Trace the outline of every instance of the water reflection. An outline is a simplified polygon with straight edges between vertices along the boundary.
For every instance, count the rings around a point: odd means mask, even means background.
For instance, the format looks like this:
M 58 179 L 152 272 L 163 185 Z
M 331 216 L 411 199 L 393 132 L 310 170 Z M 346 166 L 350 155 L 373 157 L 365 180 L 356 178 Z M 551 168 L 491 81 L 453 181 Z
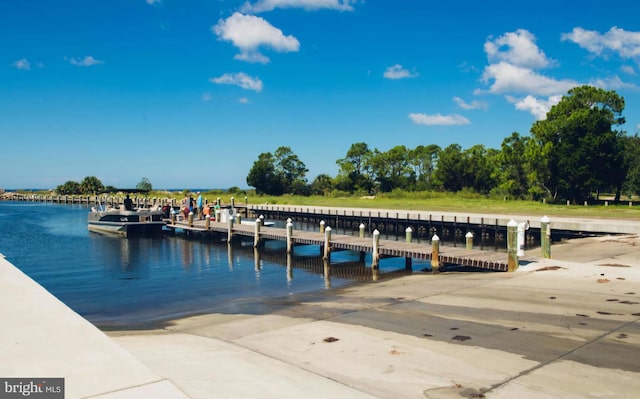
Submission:
M 90 235 L 91 253 L 104 264 L 104 269 L 110 278 L 118 280 L 135 280 L 148 278 L 149 274 L 149 263 L 146 261 L 154 249 L 149 240 L 127 240 L 119 237 L 101 236 Z
M 0 223 L 0 253 L 79 314 L 99 325 L 126 325 L 232 308 L 239 302 L 245 303 L 243 311 L 251 311 L 246 304 L 257 303 L 263 299 L 325 289 L 321 260 L 314 268 L 298 267 L 308 261 L 299 257 L 305 250 L 288 257 L 282 243 L 270 243 L 265 250 L 255 250 L 252 244 L 233 243 L 232 247 L 221 241 L 167 237 L 155 239 L 141 237 L 125 239 L 87 232 L 87 207 L 44 204 L 21 206 L 0 202 L 0 214 L 5 215 L 2 220 L 21 220 L 20 224 Z M 331 287 L 347 285 L 350 280 L 332 276 Z M 317 247 L 313 255 L 318 255 Z
M 258 248 L 254 248 L 253 250 L 254 254 L 254 269 L 257 273 L 260 270 L 261 266 L 261 254 L 259 249 Z
M 281 265 L 286 268 L 286 279 L 288 284 L 294 281 L 294 269 L 301 269 L 307 272 L 322 276 L 325 283 L 325 288 L 331 288 L 331 278 L 364 281 L 376 281 L 387 276 L 412 273 L 405 271 L 405 258 L 392 258 L 381 260 L 381 268 L 375 269 L 369 266 L 371 262 L 370 255 L 354 251 L 342 251 L 333 253 L 330 259 L 324 259 L 318 246 L 313 245 L 301 246 L 296 246 L 293 253 L 288 253 L 283 245 L 276 243 L 272 243 L 261 250 L 253 248 L 254 265 L 256 272 L 260 272 L 262 262 L 267 262 Z M 235 249 L 244 252 L 246 247 L 240 245 Z
M 325 288 L 331 288 L 331 271 L 330 267 L 329 260 L 328 258 L 323 258 L 323 271 L 325 284 Z
M 227 261 L 228 267 L 230 271 L 233 271 L 233 248 L 231 245 L 227 245 Z
M 287 255 L 287 274 L 286 272 L 287 277 L 287 281 L 289 285 L 290 285 L 293 280 L 293 256 L 290 252 Z

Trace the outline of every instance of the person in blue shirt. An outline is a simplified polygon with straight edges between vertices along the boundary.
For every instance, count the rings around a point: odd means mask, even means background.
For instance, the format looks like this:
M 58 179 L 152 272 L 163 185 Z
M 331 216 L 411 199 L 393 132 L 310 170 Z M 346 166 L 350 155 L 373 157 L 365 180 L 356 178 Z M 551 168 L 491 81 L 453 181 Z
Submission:
M 196 207 L 197 205 L 198 218 L 202 220 L 203 218 L 204 220 L 203 205 L 203 200 L 202 196 L 200 192 L 197 192 L 198 198 L 197 196 Z

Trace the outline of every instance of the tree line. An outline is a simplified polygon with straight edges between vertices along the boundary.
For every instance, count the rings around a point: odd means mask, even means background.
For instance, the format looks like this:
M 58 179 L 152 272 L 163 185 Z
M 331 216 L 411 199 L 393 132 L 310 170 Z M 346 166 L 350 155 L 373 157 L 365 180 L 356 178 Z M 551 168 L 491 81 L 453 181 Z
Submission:
M 60 195 L 69 195 L 92 194 L 94 195 L 104 193 L 112 193 L 120 191 L 120 190 L 112 186 L 105 186 L 96 176 L 87 176 L 80 182 L 72 181 L 68 181 L 63 184 L 56 187 L 55 192 Z M 144 177 L 136 186 L 136 191 L 152 191 L 152 185 L 148 178 Z
M 247 175 L 247 184 L 255 188 L 258 194 L 280 195 L 284 194 L 309 195 L 325 195 L 340 193 L 368 195 L 398 190 L 411 191 L 435 190 L 452 192 L 467 191 L 488 195 L 521 199 L 580 202 L 592 199 L 602 192 L 614 193 L 617 201 L 624 194 L 640 194 L 640 138 L 617 129 L 626 122 L 622 114 L 625 104 L 624 99 L 615 92 L 588 86 L 572 88 L 547 114 L 546 119 L 534 122 L 527 137 L 515 132 L 502 141 L 500 149 L 487 148 L 480 144 L 464 149 L 459 144 L 452 144 L 444 148 L 434 145 L 420 145 L 412 149 L 399 145 L 385 151 L 370 148 L 364 141 L 352 144 L 344 158 L 336 160 L 339 170 L 335 178 L 322 173 L 309 184 L 306 178 L 308 170 L 303 162 L 286 146 L 278 147 L 274 153 L 267 152 L 260 154 Z

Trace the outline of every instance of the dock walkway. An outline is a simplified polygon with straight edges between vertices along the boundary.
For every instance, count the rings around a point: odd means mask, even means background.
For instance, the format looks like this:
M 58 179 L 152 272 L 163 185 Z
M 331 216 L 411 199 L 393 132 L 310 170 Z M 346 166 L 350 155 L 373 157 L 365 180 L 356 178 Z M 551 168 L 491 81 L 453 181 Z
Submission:
M 275 240 L 287 242 L 288 238 L 286 229 L 282 228 L 262 226 L 258 229 L 258 239 L 256 240 L 256 226 L 247 224 L 233 224 L 230 232 L 228 223 L 210 221 L 208 230 L 204 220 L 194 220 L 191 226 L 185 221 L 177 221 L 173 224 L 168 223 L 167 228 L 174 231 L 178 230 L 190 234 L 225 234 L 227 239 L 240 236 L 250 238 L 257 242 L 265 240 Z M 498 271 L 508 271 L 508 257 L 506 252 L 468 249 L 459 247 L 441 246 L 438 255 L 439 265 L 452 264 Z M 400 257 L 405 258 L 407 267 L 411 266 L 411 259 L 432 261 L 432 248 L 430 244 L 384 239 L 380 239 L 377 246 L 379 257 Z M 329 246 L 331 252 L 339 250 L 346 250 L 374 254 L 374 241 L 372 237 L 364 237 L 340 234 L 331 234 Z M 311 231 L 293 230 L 291 237 L 291 248 L 297 245 L 316 245 L 320 247 L 322 254 L 325 243 L 325 234 L 318 231 Z

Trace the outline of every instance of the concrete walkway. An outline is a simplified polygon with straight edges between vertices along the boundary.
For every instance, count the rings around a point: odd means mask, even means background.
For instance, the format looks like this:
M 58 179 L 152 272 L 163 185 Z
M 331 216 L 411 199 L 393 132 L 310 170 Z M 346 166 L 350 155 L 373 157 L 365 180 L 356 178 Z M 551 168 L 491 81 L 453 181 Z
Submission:
M 5 360 L 0 365 L 0 377 L 65 376 L 69 398 L 181 398 L 369 398 L 638 398 L 640 382 L 640 237 L 594 237 L 552 247 L 553 259 L 521 265 L 516 273 L 444 273 L 437 275 L 423 273 L 332 291 L 332 295 L 312 294 L 270 299 L 244 306 L 237 304 L 227 312 L 192 317 L 158 326 L 157 330 L 108 332 L 111 339 L 79 317 L 4 260 L 0 260 L 0 289 L 5 299 L 0 305 L 0 318 L 12 321 L 0 327 L 0 353 Z

